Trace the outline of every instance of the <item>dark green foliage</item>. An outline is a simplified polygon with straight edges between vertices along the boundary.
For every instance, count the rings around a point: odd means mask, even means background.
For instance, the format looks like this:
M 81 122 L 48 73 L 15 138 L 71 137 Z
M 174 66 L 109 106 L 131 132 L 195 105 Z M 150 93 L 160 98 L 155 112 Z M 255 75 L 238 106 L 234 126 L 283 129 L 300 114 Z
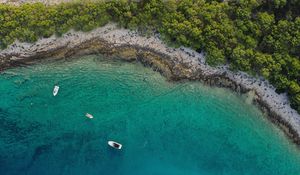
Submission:
M 111 21 L 115 21 L 122 27 L 139 30 L 143 32 L 159 32 L 165 41 L 175 46 L 183 45 L 206 53 L 207 62 L 212 65 L 229 64 L 232 69 L 245 71 L 255 75 L 263 76 L 276 86 L 278 92 L 287 92 L 291 100 L 292 106 L 300 112 L 300 0 L 294 0 L 245 0 L 224 2 L 217 0 L 146 0 L 140 1 L 115 0 L 111 1 L 82 2 L 62 4 L 54 6 L 46 6 L 40 3 L 32 4 L 25 4 L 18 7 L 0 4 L 0 47 L 5 48 L 17 39 L 23 42 L 33 42 L 42 37 L 48 37 L 54 34 L 61 35 L 71 29 L 89 31 L 97 27 L 102 26 Z
M 63 4 L 56 6 L 46 6 L 40 3 L 29 4 L 25 4 L 18 7 L 6 5 L 0 5 L 0 32 L 1 36 L 0 43 L 1 48 L 5 48 L 9 44 L 10 44 L 16 39 L 21 41 L 32 42 L 36 41 L 39 37 L 49 37 L 54 34 L 60 35 L 66 32 L 72 28 L 76 30 L 88 31 L 93 29 L 96 27 L 105 25 L 110 19 L 110 17 L 106 11 L 106 4 L 99 2 L 97 3 L 83 3 Z

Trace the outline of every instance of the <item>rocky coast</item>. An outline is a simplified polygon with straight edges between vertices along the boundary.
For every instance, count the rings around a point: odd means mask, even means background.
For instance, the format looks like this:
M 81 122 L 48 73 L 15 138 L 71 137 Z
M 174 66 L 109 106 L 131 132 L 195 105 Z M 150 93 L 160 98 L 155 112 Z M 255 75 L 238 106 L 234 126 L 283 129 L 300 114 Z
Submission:
M 230 88 L 238 93 L 248 93 L 252 98 L 253 103 L 257 104 L 271 121 L 282 129 L 291 140 L 300 146 L 300 116 L 295 110 L 291 108 L 286 94 L 277 94 L 274 87 L 265 80 L 261 78 L 254 77 L 242 72 L 233 72 L 229 70 L 227 66 L 213 67 L 206 64 L 205 59 L 205 55 L 184 47 L 174 48 L 168 46 L 162 42 L 159 36 L 155 36 L 147 37 L 139 35 L 136 31 L 131 31 L 124 29 L 120 29 L 116 24 L 110 24 L 87 33 L 81 32 L 71 31 L 60 37 L 53 36 L 49 38 L 43 38 L 34 43 L 21 43 L 17 41 L 4 50 L 0 51 L 0 72 L 10 67 L 24 65 L 34 63 L 46 58 L 57 59 L 69 59 L 77 56 L 91 54 L 103 54 L 112 58 L 123 59 L 127 61 L 138 61 L 145 65 L 150 67 L 159 72 L 170 80 L 176 81 L 181 80 L 193 80 L 200 81 L 206 84 L 214 86 Z

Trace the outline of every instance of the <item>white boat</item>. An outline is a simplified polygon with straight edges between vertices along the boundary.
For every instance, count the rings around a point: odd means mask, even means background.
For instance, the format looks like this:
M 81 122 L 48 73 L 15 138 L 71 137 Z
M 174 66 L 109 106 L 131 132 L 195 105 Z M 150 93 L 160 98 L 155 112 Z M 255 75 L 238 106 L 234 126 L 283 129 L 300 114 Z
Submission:
M 88 118 L 92 119 L 93 117 L 94 116 L 88 113 L 87 112 L 85 116 Z
M 108 141 L 108 145 L 116 149 L 121 149 L 122 147 L 122 145 L 121 144 L 114 141 Z
M 56 96 L 57 95 L 59 90 L 59 86 L 55 85 L 53 91 L 53 96 Z

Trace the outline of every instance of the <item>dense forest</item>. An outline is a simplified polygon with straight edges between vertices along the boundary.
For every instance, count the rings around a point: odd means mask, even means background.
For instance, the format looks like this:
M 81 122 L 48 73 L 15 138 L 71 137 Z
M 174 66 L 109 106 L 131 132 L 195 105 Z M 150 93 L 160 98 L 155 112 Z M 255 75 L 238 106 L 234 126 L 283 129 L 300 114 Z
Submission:
M 147 0 L 141 1 L 117 0 L 107 2 L 101 1 L 68 3 L 51 6 L 46 6 L 40 3 L 30 4 L 24 4 L 20 6 L 0 5 L 0 48 L 5 48 L 17 39 L 23 42 L 33 42 L 42 37 L 48 37 L 54 34 L 59 36 L 71 29 L 89 31 L 97 27 L 102 26 L 111 21 L 117 22 L 120 26 L 131 29 L 137 29 L 143 33 L 148 34 L 159 32 L 164 40 L 174 47 L 182 45 L 192 48 L 200 52 L 204 51 L 208 63 L 212 65 L 229 64 L 231 69 L 244 71 L 255 76 L 262 76 L 270 81 L 277 89 L 278 93 L 285 93 L 289 95 L 292 107 L 300 112 L 300 0 L 250 0 L 228 1 L 204 0 Z

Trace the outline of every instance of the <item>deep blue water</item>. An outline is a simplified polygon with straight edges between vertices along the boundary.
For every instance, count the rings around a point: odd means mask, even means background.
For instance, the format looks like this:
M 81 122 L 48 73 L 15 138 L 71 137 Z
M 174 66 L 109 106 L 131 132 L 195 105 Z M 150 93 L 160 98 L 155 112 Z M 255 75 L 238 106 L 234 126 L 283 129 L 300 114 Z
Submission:
M 178 83 L 166 81 L 161 75 L 137 63 L 130 63 L 108 60 L 99 56 L 88 56 L 68 61 L 45 62 L 32 66 L 11 69 L 0 73 L 0 175 L 12 174 L 71 175 L 107 174 L 146 175 L 208 175 L 217 174 L 232 175 L 239 174 L 260 175 L 296 175 L 300 174 L 300 150 L 287 139 L 281 131 L 270 123 L 255 106 L 247 103 L 247 99 L 225 89 L 208 87 L 196 82 L 184 82 Z M 107 140 L 115 140 L 123 144 L 123 150 L 115 150 L 107 146 Z M 52 96 L 53 86 L 57 84 L 61 87 L 57 97 Z M 94 115 L 94 119 L 88 119 L 84 116 L 87 112 Z

